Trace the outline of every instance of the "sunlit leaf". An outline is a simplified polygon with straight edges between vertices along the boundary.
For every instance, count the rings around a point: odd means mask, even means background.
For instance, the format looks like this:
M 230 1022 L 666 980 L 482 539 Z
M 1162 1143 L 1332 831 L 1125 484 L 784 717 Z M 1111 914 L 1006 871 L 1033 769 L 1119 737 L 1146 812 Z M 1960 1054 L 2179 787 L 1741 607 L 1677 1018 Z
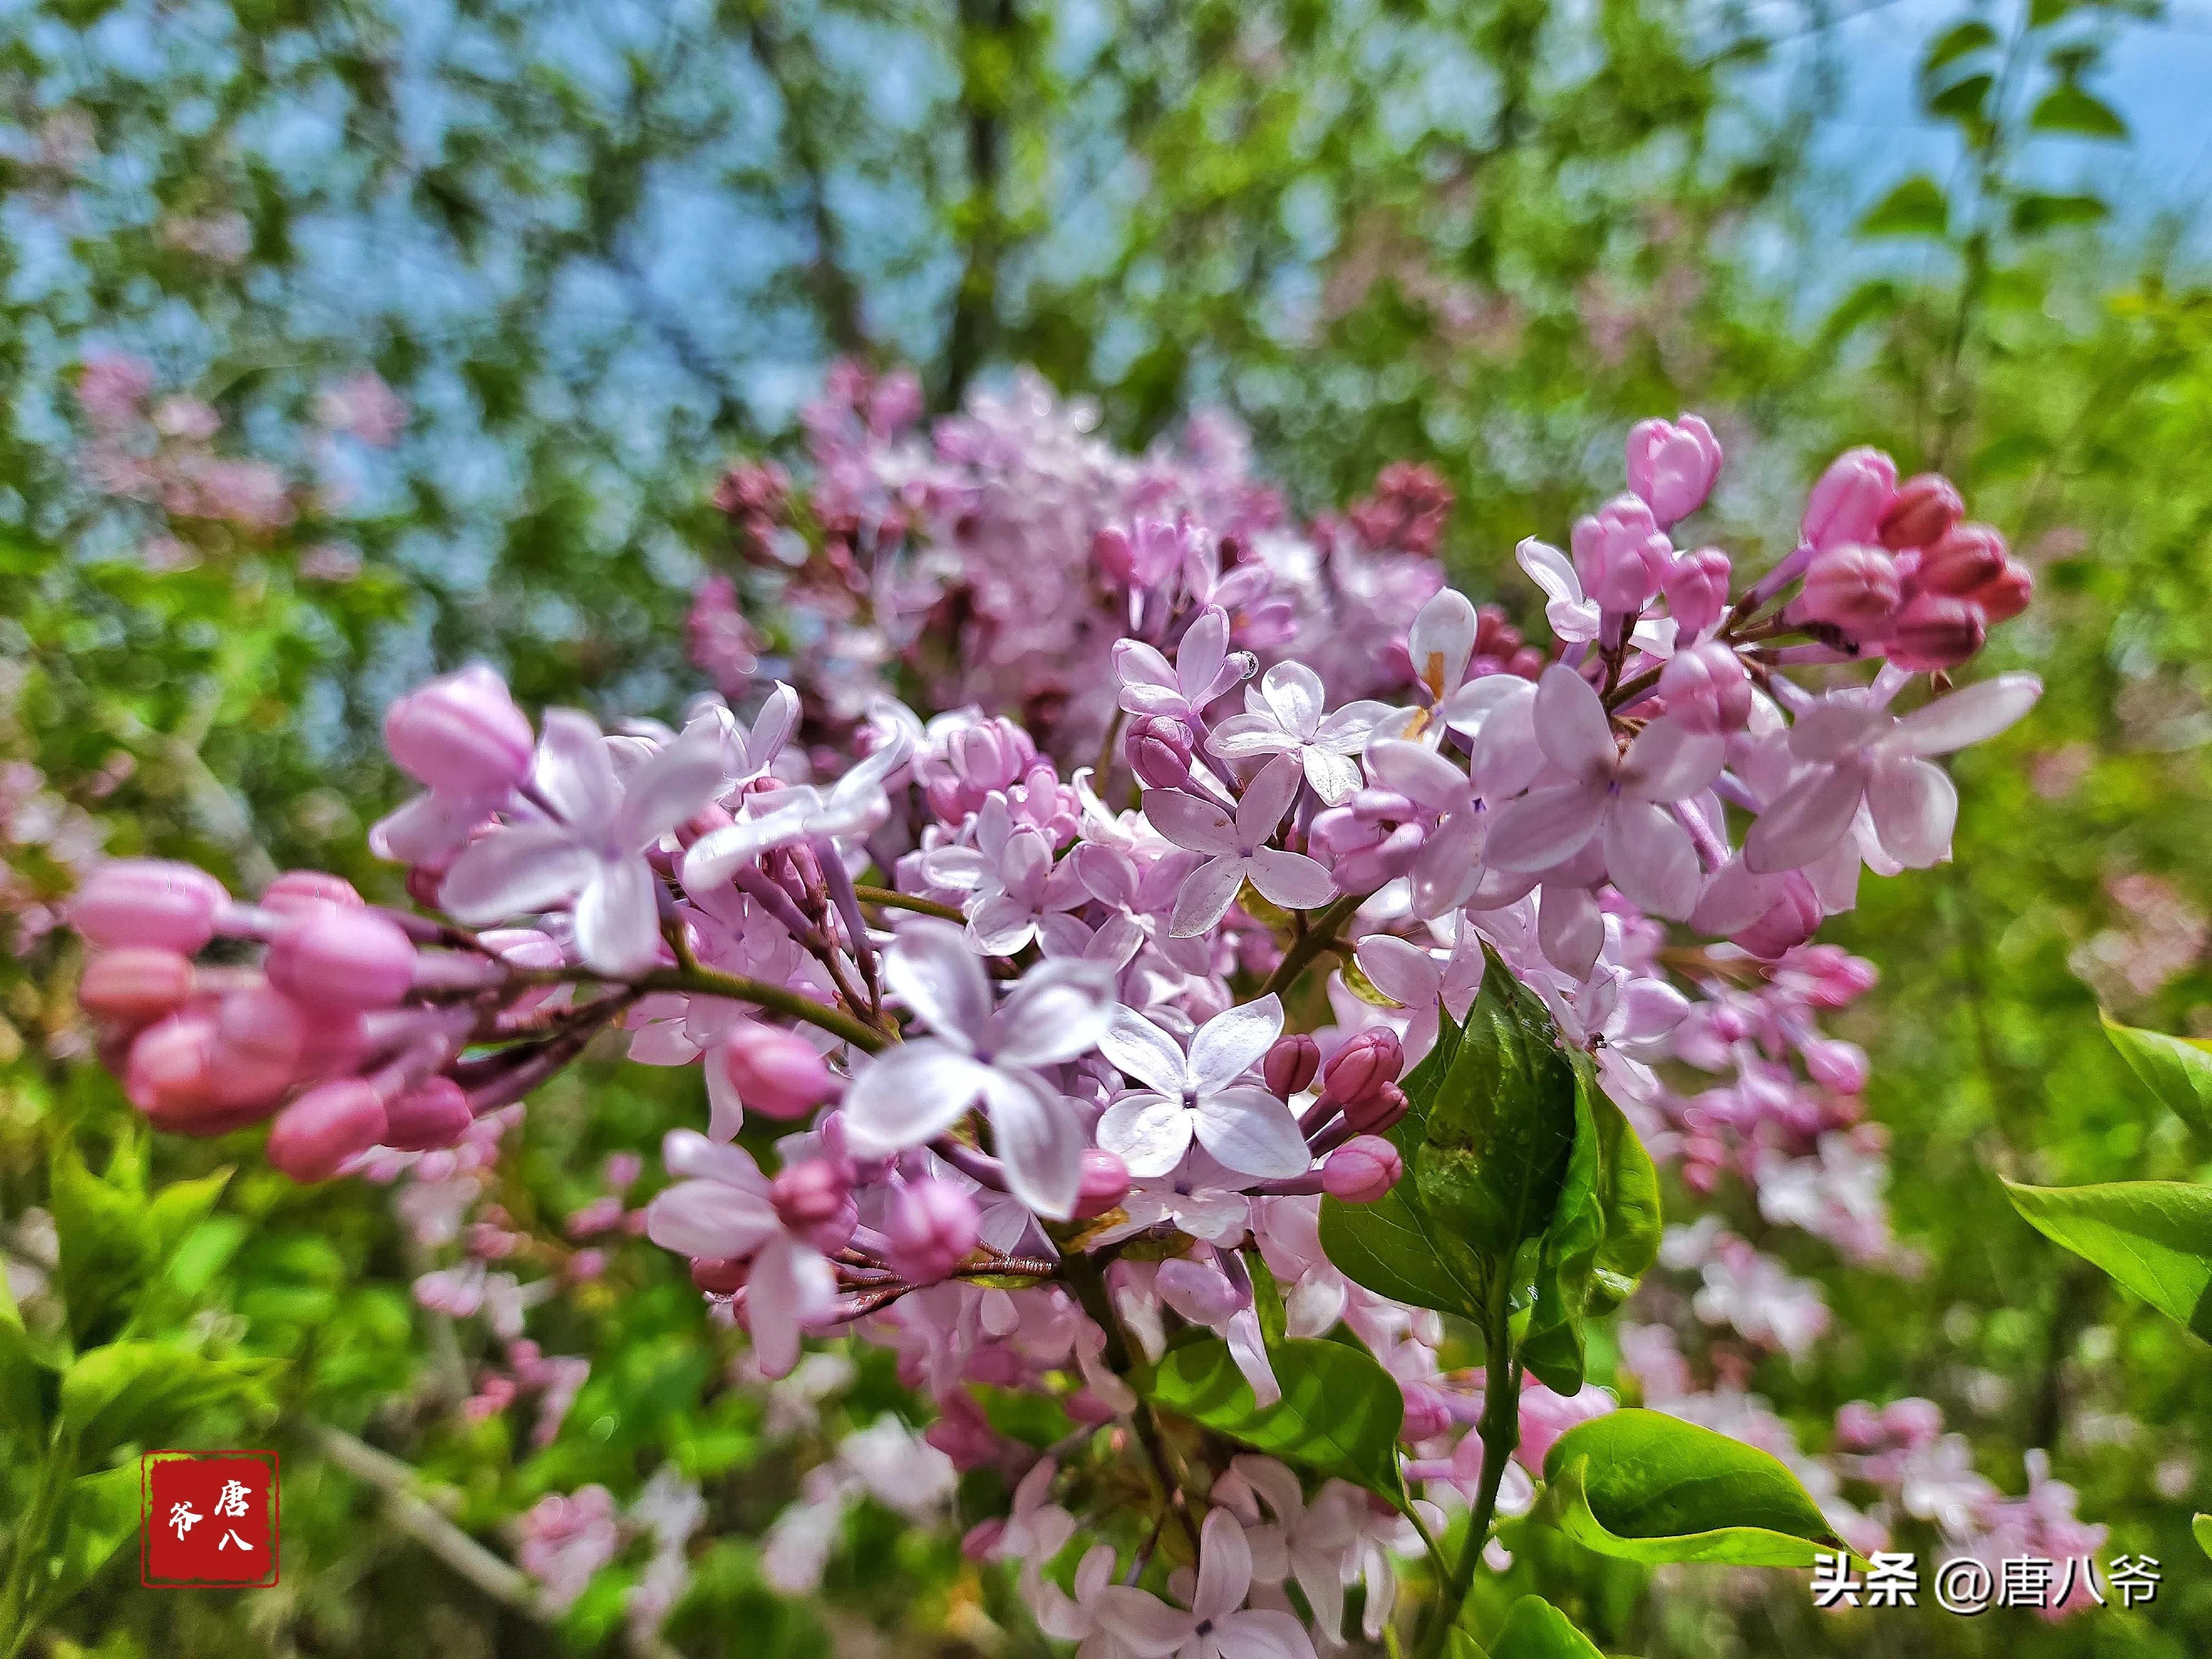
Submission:
M 2201 1338 L 2212 1340 L 2212 1188 L 2178 1182 L 2121 1182 L 2056 1189 L 2021 1186 L 2007 1182 L 2006 1191 L 2021 1216 L 2052 1241 L 2083 1257 Z
M 1927 237 L 1942 238 L 1947 232 L 1949 210 L 1944 191 L 1933 179 L 1923 175 L 1917 175 L 1899 184 L 1862 217 L 1856 233 L 1863 238 Z
M 1344 1343 L 1291 1340 L 1269 1352 L 1282 1398 L 1277 1405 L 1261 1408 L 1224 1340 L 1208 1338 L 1171 1347 L 1155 1368 L 1140 1378 L 1140 1389 L 1154 1404 L 1248 1445 L 1323 1475 L 1336 1475 L 1398 1502 L 1404 1497 L 1397 1456 L 1397 1438 L 1403 1419 L 1403 1395 L 1396 1382 L 1368 1353 Z

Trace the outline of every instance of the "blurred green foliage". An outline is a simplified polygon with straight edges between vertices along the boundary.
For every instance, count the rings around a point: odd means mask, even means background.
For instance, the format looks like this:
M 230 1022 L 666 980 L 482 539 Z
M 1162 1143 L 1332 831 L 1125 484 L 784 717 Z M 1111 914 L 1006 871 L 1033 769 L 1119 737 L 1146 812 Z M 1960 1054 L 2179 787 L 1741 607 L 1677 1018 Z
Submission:
M 2189 1516 L 2212 1506 L 2212 1368 L 2197 1341 L 2019 1222 L 1997 1177 L 2052 1186 L 2208 1173 L 2181 1125 L 2145 1107 L 2096 1018 L 2212 1035 L 2206 621 L 2212 613 L 2212 288 L 2038 162 L 2051 147 L 2126 143 L 2099 66 L 2135 9 L 2039 0 L 1969 7 L 1889 65 L 1955 133 L 1955 167 L 1885 181 L 1851 236 L 1802 157 L 1831 111 L 1816 74 L 1782 100 L 1747 90 L 1770 45 L 1751 17 L 1656 0 L 1215 3 L 719 3 L 654 9 L 50 0 L 0 20 L 9 149 L 0 166 L 0 629 L 9 798 L 10 910 L 64 890 L 57 815 L 97 813 L 112 848 L 198 858 L 243 884 L 304 861 L 378 884 L 361 832 L 394 792 L 374 739 L 383 698 L 427 667 L 487 653 L 525 700 L 668 710 L 691 688 L 678 627 L 692 580 L 728 552 L 706 496 L 721 460 L 787 441 L 794 404 L 830 350 L 919 361 L 940 407 L 979 375 L 1030 361 L 1134 442 L 1199 401 L 1238 412 L 1302 509 L 1341 501 L 1390 459 L 1428 459 L 1459 491 L 1449 557 L 1468 591 L 1533 612 L 1504 555 L 1611 488 L 1626 421 L 1692 406 L 1716 419 L 1733 454 L 1718 511 L 1756 545 L 1826 454 L 1862 441 L 1947 471 L 2038 568 L 2039 605 L 1996 650 L 2049 683 L 2036 717 L 1963 763 L 1956 863 L 1924 878 L 1870 883 L 1839 933 L 1885 975 L 1846 1032 L 1875 1054 L 1874 1114 L 1892 1133 L 1893 1206 L 1917 1273 L 1844 1268 L 1738 1214 L 1731 1223 L 1823 1284 L 1837 1319 L 1812 1362 L 1769 1361 L 1750 1381 L 1816 1447 L 1841 1402 L 1929 1395 L 2008 1491 L 2040 1446 L 2120 1547 L 2166 1562 L 2159 1601 L 2047 1626 L 2022 1613 L 1814 1615 L 1796 1579 L 1650 1576 L 1532 1533 L 1498 1594 L 1542 1593 L 1613 1649 L 1651 1655 L 2191 1655 L 2212 1617 Z M 878 1355 L 818 1428 L 774 1437 L 726 1370 L 736 1347 L 658 1251 L 616 1248 L 606 1279 L 548 1308 L 532 1334 L 593 1370 L 560 1436 L 534 1449 L 514 1417 L 456 1414 L 479 1355 L 408 1295 L 421 1264 L 379 1188 L 294 1191 L 236 1143 L 146 1142 L 76 1035 L 69 947 L 18 923 L 19 957 L 0 969 L 0 1235 L 28 1322 L 0 1322 L 3 1510 L 91 1576 L 31 1650 L 103 1656 L 617 1651 L 634 1551 L 548 1631 L 398 1525 L 389 1494 L 322 1455 L 331 1430 L 401 1454 L 440 1514 L 489 1541 L 538 1497 L 596 1480 L 626 1498 L 667 1460 L 703 1483 L 711 1517 L 666 1644 L 684 1654 L 1042 1653 L 1004 1584 L 883 1510 L 854 1512 L 817 1602 L 783 1600 L 763 1579 L 756 1540 L 840 1429 L 905 1407 Z M 76 1543 L 116 1518 L 41 1498 L 41 1481 L 97 1480 L 151 1421 L 53 1451 L 64 1368 L 119 1322 L 252 1388 L 161 1402 L 159 1432 L 210 1445 L 258 1433 L 287 1454 L 285 1581 L 256 1596 L 137 1590 L 127 1550 L 100 1566 Z M 88 484 L 76 376 L 103 348 L 129 349 L 222 416 L 219 453 L 268 460 L 293 484 L 289 520 L 262 530 L 173 515 Z M 591 1198 L 599 1160 L 697 1115 L 693 1077 L 594 1068 L 545 1091 L 497 1197 L 541 1235 Z M 411 410 L 398 447 L 373 453 L 330 436 L 317 398 L 368 366 Z M 159 1233 L 171 1195 L 240 1168 L 181 1241 Z M 1798 278 L 1834 266 L 1870 275 L 1814 313 Z M 191 568 L 149 569 L 141 550 L 156 533 L 185 541 Z

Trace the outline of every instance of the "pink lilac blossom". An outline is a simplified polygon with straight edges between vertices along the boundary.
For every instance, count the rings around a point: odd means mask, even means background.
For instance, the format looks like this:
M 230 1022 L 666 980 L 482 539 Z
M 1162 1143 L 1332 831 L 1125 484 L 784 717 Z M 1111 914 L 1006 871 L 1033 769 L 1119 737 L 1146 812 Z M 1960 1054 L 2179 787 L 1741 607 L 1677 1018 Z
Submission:
M 1639 429 L 1630 495 L 1576 528 L 1574 559 L 1524 543 L 1559 640 L 1534 663 L 1465 597 L 1432 584 L 1389 627 L 1403 673 L 1334 675 L 1294 577 L 1258 550 L 1291 533 L 1225 428 L 1196 424 L 1179 450 L 1121 457 L 1030 380 L 921 435 L 913 383 L 844 371 L 810 419 L 818 469 L 804 506 L 750 478 L 731 493 L 746 515 L 811 525 L 826 562 L 810 580 L 948 701 L 926 719 L 867 677 L 809 682 L 818 740 L 796 753 L 810 699 L 778 684 L 748 721 L 713 696 L 674 727 L 549 711 L 533 726 L 488 669 L 465 669 L 401 701 L 386 726 L 393 757 L 427 791 L 375 831 L 432 915 L 368 906 L 343 882 L 295 871 L 246 902 L 189 867 L 125 860 L 95 870 L 74 913 L 102 976 L 96 1014 L 132 1100 L 161 1128 L 208 1135 L 269 1121 L 270 1160 L 300 1180 L 409 1175 L 401 1201 L 418 1230 L 465 1252 L 417 1285 L 426 1306 L 489 1320 L 510 1356 L 477 1409 L 559 1393 L 522 1326 L 577 1253 L 515 1226 L 487 1194 L 499 1124 L 603 1031 L 625 1030 L 636 1060 L 703 1067 L 708 1122 L 665 1137 L 665 1185 L 635 1217 L 628 1172 L 570 1230 L 592 1238 L 641 1224 L 750 1341 L 761 1377 L 795 1375 L 811 1337 L 878 1342 L 939 1413 L 927 1441 L 954 1470 L 991 1466 L 1018 1482 L 1014 1511 L 970 1547 L 1016 1559 L 1039 1619 L 1104 1654 L 1304 1656 L 1334 1643 L 1332 1583 L 1387 1611 L 1408 1524 L 1326 1484 L 1309 1494 L 1255 1464 L 1177 1500 L 1196 1572 L 1152 1572 L 1060 1504 L 1098 1459 L 1134 1455 L 1145 1410 L 1130 1378 L 1184 1330 L 1214 1333 L 1261 1401 L 1279 1390 L 1267 1319 L 1303 1337 L 1348 1328 L 1401 1390 L 1408 1473 L 1448 1504 L 1484 1483 L 1481 1383 L 1442 1368 L 1443 1322 L 1350 1279 L 1322 1247 L 1322 1204 L 1385 1198 L 1405 1169 L 1384 1133 L 1410 1109 L 1404 1073 L 1496 972 L 1528 988 L 1649 1143 L 1699 1191 L 1741 1180 L 1763 1216 L 1868 1261 L 1892 1261 L 1878 1133 L 1857 1120 L 1865 1059 L 1818 1023 L 1872 982 L 1865 965 L 1809 938 L 1860 882 L 1947 855 L 1954 795 L 1932 757 L 1998 735 L 2034 702 L 2033 678 L 2006 674 L 1939 696 L 1892 654 L 1866 682 L 1796 684 L 1791 670 L 1885 655 L 1887 634 L 1797 616 L 1797 582 L 1838 537 L 1935 533 L 1944 513 L 1896 504 L 1894 470 L 1863 453 L 1821 483 L 1800 550 L 1724 605 L 1725 555 L 1676 550 L 1665 524 L 1695 507 L 1721 459 L 1701 425 Z M 1624 1332 L 1623 1372 L 1650 1402 L 1777 1451 L 1857 1536 L 1877 1522 L 1742 1385 L 1753 1354 L 1806 1352 L 1826 1314 L 1807 1285 L 1716 1223 L 1677 1236 L 1685 1328 L 1710 1336 L 1716 1386 L 1700 1390 L 1666 1326 Z M 876 1443 L 848 1441 L 773 1541 L 793 1583 L 817 1575 Z M 1046 1453 L 996 1432 L 969 1385 L 1051 1394 L 1074 1430 Z M 529 1547 L 564 1587 L 608 1540 L 602 1504 L 536 1525 Z M 1527 1452 L 1505 1499 L 1526 1504 L 1534 1449 L 1612 1400 L 1524 1394 Z M 1085 1535 L 1082 1603 L 1046 1584 L 1042 1565 Z M 1133 790 L 1100 738 L 1126 717 Z M 1433 505 L 1394 516 L 1391 537 L 1424 541 Z M 747 1118 L 787 1125 L 780 1139 L 732 1144 Z M 1328 1024 L 1285 1035 L 1291 1011 L 1327 1008 Z

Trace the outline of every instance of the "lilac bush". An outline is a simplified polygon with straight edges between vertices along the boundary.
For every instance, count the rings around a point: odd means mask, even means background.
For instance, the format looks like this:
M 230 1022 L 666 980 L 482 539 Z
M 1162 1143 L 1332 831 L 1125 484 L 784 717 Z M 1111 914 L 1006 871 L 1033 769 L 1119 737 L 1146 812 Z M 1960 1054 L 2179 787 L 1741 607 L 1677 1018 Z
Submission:
M 1118 455 L 1030 380 L 922 434 L 912 384 L 846 370 L 811 417 L 812 488 L 752 468 L 722 489 L 785 637 L 755 632 L 726 581 L 704 588 L 691 633 L 720 686 L 677 728 L 552 709 L 533 722 L 482 665 L 435 680 L 392 705 L 386 745 L 424 792 L 373 832 L 422 909 L 382 908 L 331 877 L 291 871 L 246 901 L 189 866 L 126 860 L 98 870 L 73 913 L 94 951 L 82 991 L 132 1101 L 161 1129 L 209 1135 L 267 1120 L 269 1160 L 300 1181 L 403 1174 L 453 1236 L 517 1102 L 612 1032 L 641 1063 L 702 1068 L 704 1120 L 669 1135 L 642 1228 L 750 1337 L 763 1378 L 792 1375 L 812 1339 L 848 1334 L 886 1346 L 939 1411 L 909 1512 L 936 1513 L 959 1469 L 997 1466 L 1017 1482 L 1011 1511 L 969 1534 L 970 1553 L 1009 1563 L 1042 1629 L 1104 1659 L 1310 1655 L 1345 1638 L 1350 1586 L 1369 1640 L 1394 1621 L 1398 1563 L 1425 1555 L 1433 1582 L 1409 1651 L 1453 1651 L 1458 1609 L 1510 1514 L 1629 1558 L 1804 1565 L 1819 1548 L 1878 1547 L 1883 1525 L 1739 1389 L 1697 1389 L 1668 1328 L 1624 1329 L 1624 1367 L 1665 1414 L 1622 1410 L 1586 1379 L 1585 1324 L 1620 1305 L 1662 1249 L 1655 1156 L 1700 1190 L 1731 1173 L 1753 1184 L 1765 1214 L 1866 1260 L 1889 1251 L 1876 1144 L 1855 1123 L 1865 1060 L 1818 1023 L 1869 983 L 1864 966 L 1813 939 L 1860 882 L 1946 859 L 1958 800 L 1938 757 L 2003 732 L 2040 693 L 2024 673 L 1954 683 L 2030 583 L 1948 484 L 1853 450 L 1814 486 L 1793 552 L 1747 583 L 1723 549 L 1676 544 L 1721 471 L 1721 446 L 1694 416 L 1631 434 L 1627 492 L 1516 560 L 1545 596 L 1548 652 L 1441 583 L 1434 480 L 1397 468 L 1345 520 L 1297 526 L 1217 425 L 1143 459 Z M 1695 1318 L 1793 1354 L 1826 1322 L 1817 1293 L 1743 1240 L 1710 1225 L 1668 1238 L 1669 1265 L 1702 1276 Z M 492 1240 L 425 1295 L 462 1313 L 504 1301 L 505 1388 L 571 1398 L 577 1382 L 522 1339 L 528 1298 Z M 696 1522 L 620 1522 L 599 1490 L 550 1504 L 526 1548 L 568 1593 L 631 1529 L 683 1538 Z M 1940 1420 L 1851 1420 L 1856 1477 L 1915 1512 L 1940 1469 Z M 795 1583 L 842 1503 L 889 1452 L 868 1443 L 816 1482 L 778 1557 Z M 1042 1455 L 994 1428 L 967 1384 L 1042 1395 L 1066 1430 Z M 1961 1470 L 1958 1500 L 1984 1530 L 2076 1527 L 2062 1488 L 2017 1511 Z M 625 1224 L 629 1169 L 576 1238 Z M 1661 1494 L 1698 1524 L 1659 1536 L 1638 1520 Z M 1446 1368 L 1447 1332 L 1481 1353 L 1480 1370 Z

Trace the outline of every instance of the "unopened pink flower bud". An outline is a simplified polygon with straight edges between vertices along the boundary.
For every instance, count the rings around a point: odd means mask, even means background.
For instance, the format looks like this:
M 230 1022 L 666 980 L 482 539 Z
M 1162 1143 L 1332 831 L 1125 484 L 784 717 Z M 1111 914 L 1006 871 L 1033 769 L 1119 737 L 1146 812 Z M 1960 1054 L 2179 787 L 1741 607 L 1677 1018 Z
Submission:
M 272 1125 L 266 1151 L 269 1163 L 298 1182 L 310 1183 L 329 1179 L 347 1159 L 381 1142 L 387 1128 L 386 1109 L 374 1088 L 361 1079 L 343 1079 L 312 1088 L 278 1113 Z
M 1343 1115 L 1346 1122 L 1362 1135 L 1380 1135 L 1404 1118 L 1411 1104 L 1402 1089 L 1395 1082 L 1383 1084 L 1367 1095 L 1343 1103 Z
M 1133 770 L 1146 787 L 1156 788 L 1177 788 L 1188 782 L 1194 744 L 1191 728 L 1181 720 L 1143 715 L 1133 723 L 1125 739 L 1125 751 Z
M 1854 640 L 1880 639 L 1887 633 L 1899 601 L 1901 587 L 1894 559 L 1881 548 L 1852 543 L 1830 544 L 1814 557 L 1807 570 L 1797 608 L 1807 619 L 1832 625 Z
M 1085 1148 L 1080 1158 L 1081 1176 L 1079 1195 L 1074 1212 L 1077 1218 L 1091 1219 L 1115 1209 L 1127 1196 L 1133 1181 L 1125 1162 L 1117 1154 L 1097 1147 Z
M 295 1079 L 298 1065 L 307 1041 L 307 1023 L 295 1004 L 265 982 L 234 991 L 224 997 L 216 1016 L 219 1042 L 216 1065 L 218 1091 L 227 1105 L 273 1104 Z
M 749 1275 L 750 1261 L 736 1259 L 701 1259 L 691 1261 L 690 1272 L 695 1285 L 707 1294 L 717 1296 L 732 1295 L 745 1286 Z
M 465 1091 L 454 1079 L 441 1075 L 430 1078 L 386 1105 L 387 1125 L 382 1143 L 397 1150 L 416 1152 L 433 1151 L 458 1145 L 474 1121 Z
M 1622 495 L 1609 502 L 1595 514 L 1576 521 L 1571 538 L 1574 566 L 1586 594 L 1605 609 L 1623 612 L 1638 611 L 1659 591 L 1675 556 L 1671 542 L 1659 528 L 1650 506 L 1635 495 Z
M 1780 892 L 1755 922 L 1731 936 L 1732 942 L 1755 957 L 1768 960 L 1777 958 L 1812 937 L 1823 918 L 1822 906 L 1809 880 L 1801 872 L 1792 871 L 1784 876 Z
M 849 1240 L 857 1216 L 847 1176 L 833 1160 L 817 1158 L 801 1160 L 786 1168 L 771 1182 L 769 1197 L 780 1220 L 816 1248 L 825 1251 L 838 1249 Z
M 1898 492 L 1895 463 L 1881 451 L 1863 447 L 1849 450 L 1832 463 L 1811 490 L 1802 523 L 1802 538 L 1817 550 L 1844 544 L 1870 544 L 1876 541 L 1881 521 Z
M 1092 555 L 1095 562 L 1114 583 L 1125 585 L 1131 581 L 1134 569 L 1133 550 L 1128 533 L 1121 527 L 1109 526 L 1097 532 L 1092 541 Z
M 1748 672 L 1733 649 L 1716 640 L 1705 641 L 1677 652 L 1662 671 L 1657 688 L 1666 704 L 1668 715 L 1688 730 L 1701 733 L 1731 733 L 1746 728 L 1753 705 L 1753 689 Z
M 392 921 L 371 911 L 319 906 L 290 921 L 271 941 L 264 968 L 271 984 L 304 1006 L 336 1011 L 357 1011 L 393 1006 L 407 994 L 414 975 L 416 952 L 404 933 Z
M 1802 1051 L 1808 1074 L 1823 1087 L 1842 1095 L 1856 1095 L 1864 1090 L 1870 1073 L 1866 1052 L 1854 1042 L 1833 1039 L 1815 1039 L 1804 1044 Z
M 333 904 L 351 908 L 364 903 L 358 891 L 345 879 L 325 872 L 308 870 L 293 870 L 280 873 L 262 893 L 258 901 L 261 908 L 288 916 L 300 915 L 319 905 Z
M 1638 423 L 1630 433 L 1626 447 L 1627 477 L 1631 490 L 1649 504 L 1659 525 L 1670 526 L 1688 516 L 1705 502 L 1716 482 L 1723 460 L 1723 449 L 1706 422 L 1695 415 L 1684 414 L 1676 423 L 1652 418 Z
M 392 703 L 383 726 L 387 747 L 398 767 L 433 789 L 479 798 L 520 784 L 529 774 L 535 745 L 529 720 L 514 703 L 502 678 L 490 667 L 479 663 L 432 681 Z
M 1321 1066 L 1318 1044 L 1310 1034 L 1296 1033 L 1282 1036 L 1269 1048 L 1263 1060 L 1263 1076 L 1269 1091 L 1285 1101 L 1311 1086 Z
M 229 896 L 216 878 L 191 866 L 174 861 L 133 859 L 108 861 L 95 868 L 70 906 L 71 925 L 89 941 L 98 945 L 160 947 L 190 956 L 203 948 L 213 936 L 215 917 Z
M 1328 1156 L 1322 1169 L 1323 1189 L 1341 1202 L 1364 1204 L 1378 1200 L 1395 1186 L 1404 1172 L 1401 1155 L 1392 1143 L 1380 1135 L 1363 1134 L 1352 1138 Z
M 2035 586 L 2033 573 L 2018 561 L 2007 559 L 2002 570 L 1966 596 L 1984 612 L 1988 624 L 1993 626 L 2021 614 L 2029 606 Z
M 939 1282 L 963 1263 L 975 1249 L 980 1235 L 980 1217 L 975 1200 L 966 1191 L 947 1181 L 927 1180 L 908 1183 L 894 1194 L 886 1212 L 884 1231 L 890 1247 L 888 1260 L 893 1269 L 911 1284 L 923 1285 Z
M 1704 547 L 1680 554 L 1669 568 L 1662 585 L 1670 616 L 1677 624 L 1678 641 L 1703 635 L 1719 621 L 1729 607 L 1732 570 L 1728 556 L 1718 548 Z
M 1367 1099 L 1399 1076 L 1403 1062 L 1402 1045 L 1396 1033 L 1387 1027 L 1376 1026 L 1357 1033 L 1340 1046 L 1322 1070 L 1325 1097 L 1341 1105 Z
M 1449 1407 L 1438 1390 L 1422 1382 L 1401 1383 L 1405 1407 L 1400 1437 L 1407 1444 L 1419 1444 L 1449 1431 L 1453 1420 Z
M 1922 474 L 1904 481 L 1877 523 L 1880 544 L 1894 551 L 1935 546 L 1962 518 L 1966 507 L 1952 481 L 1939 474 Z
M 181 1007 L 192 994 L 194 970 L 190 959 L 173 950 L 147 947 L 131 947 L 99 952 L 88 962 L 78 990 L 78 1002 L 86 1012 L 109 1027 L 126 1030 L 143 1026 Z
M 1907 603 L 1897 617 L 1887 647 L 1888 659 L 1898 667 L 1917 672 L 1936 672 L 1959 666 L 1979 652 L 1986 637 L 1986 617 L 1972 601 L 1938 593 L 1921 593 Z
M 1927 548 L 1917 569 L 1917 586 L 1924 591 L 1959 597 L 1967 596 L 2002 571 L 2008 559 L 2005 539 L 1992 526 L 1963 522 Z
M 222 1109 L 216 1093 L 213 1070 L 217 1034 L 212 1017 L 188 1012 L 162 1019 L 142 1030 L 131 1043 L 125 1072 L 125 1091 L 134 1105 L 163 1127 L 181 1128 L 200 1117 L 219 1114 Z
M 835 1095 L 837 1083 L 820 1053 L 796 1031 L 750 1022 L 738 1027 L 716 1053 L 716 1059 L 747 1110 L 786 1121 L 803 1118 Z

